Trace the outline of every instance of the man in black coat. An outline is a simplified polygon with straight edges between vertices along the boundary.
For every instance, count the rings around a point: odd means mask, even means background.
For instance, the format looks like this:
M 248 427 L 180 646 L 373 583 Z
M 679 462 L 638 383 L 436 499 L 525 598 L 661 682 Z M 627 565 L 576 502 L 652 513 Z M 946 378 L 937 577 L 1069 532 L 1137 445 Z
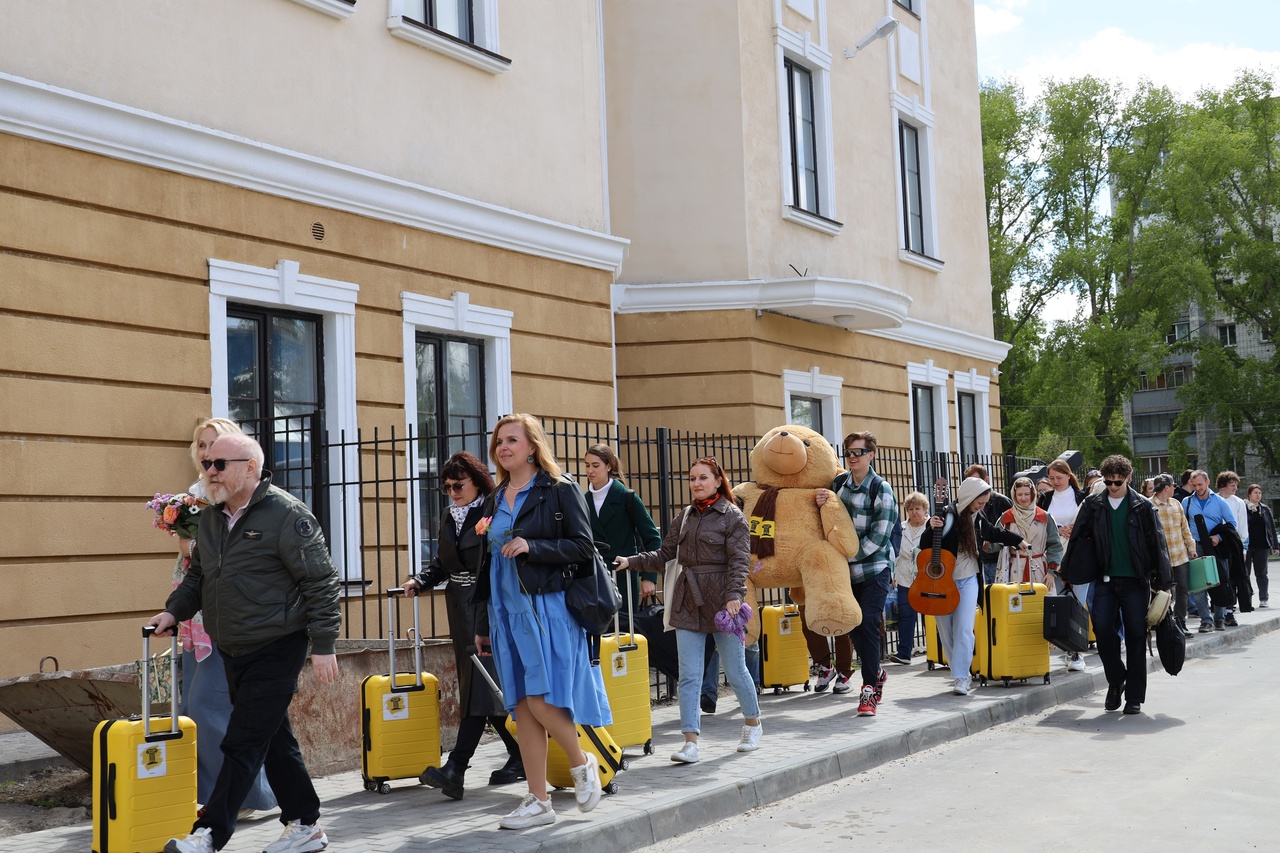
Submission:
M 1069 584 L 1094 583 L 1091 613 L 1099 653 L 1109 685 L 1105 706 L 1108 711 L 1119 709 L 1123 695 L 1125 714 L 1138 714 L 1146 695 L 1146 616 L 1152 589 L 1169 590 L 1172 584 L 1172 572 L 1163 529 L 1153 504 L 1128 485 L 1133 471 L 1130 460 L 1117 454 L 1105 458 L 1100 468 L 1106 490 L 1086 498 L 1080 506 L 1071 539 L 1059 571 Z M 1121 660 L 1119 628 L 1122 619 L 1126 643 L 1126 660 Z

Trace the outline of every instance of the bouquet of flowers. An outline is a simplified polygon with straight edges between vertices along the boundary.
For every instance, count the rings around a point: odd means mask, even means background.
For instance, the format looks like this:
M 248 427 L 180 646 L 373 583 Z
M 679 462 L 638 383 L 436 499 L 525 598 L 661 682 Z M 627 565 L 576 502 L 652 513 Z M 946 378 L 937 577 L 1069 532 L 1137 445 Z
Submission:
M 151 501 L 147 502 L 146 506 L 155 512 L 154 527 L 164 530 L 172 536 L 178 536 L 182 538 L 194 538 L 198 526 L 200 509 L 208 503 L 189 493 L 167 494 L 156 493 Z

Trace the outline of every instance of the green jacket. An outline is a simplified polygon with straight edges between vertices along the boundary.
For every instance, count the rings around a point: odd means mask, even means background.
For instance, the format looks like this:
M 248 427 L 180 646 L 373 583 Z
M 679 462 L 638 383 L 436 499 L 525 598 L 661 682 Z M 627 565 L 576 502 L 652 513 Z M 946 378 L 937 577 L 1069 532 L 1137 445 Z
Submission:
M 639 552 L 655 550 L 661 546 L 662 538 L 639 496 L 618 480 L 613 479 L 598 514 L 590 491 L 585 496 L 594 540 L 608 547 L 601 550 L 607 566 L 612 567 L 614 558 L 618 556 L 629 557 Z M 629 587 L 631 598 L 632 611 L 639 609 L 640 596 L 639 579 L 658 582 L 657 572 L 636 572 L 628 570 L 617 574 L 618 589 L 626 596 Z
M 191 565 L 183 581 L 169 597 L 164 608 L 181 622 L 203 609 L 206 631 L 223 652 L 232 656 L 246 655 L 277 639 L 307 629 L 314 654 L 333 654 L 340 630 L 339 579 L 317 520 L 305 504 L 289 493 L 271 485 L 269 472 L 265 472 L 245 511 L 229 534 L 222 504 L 206 507 L 201 513 Z

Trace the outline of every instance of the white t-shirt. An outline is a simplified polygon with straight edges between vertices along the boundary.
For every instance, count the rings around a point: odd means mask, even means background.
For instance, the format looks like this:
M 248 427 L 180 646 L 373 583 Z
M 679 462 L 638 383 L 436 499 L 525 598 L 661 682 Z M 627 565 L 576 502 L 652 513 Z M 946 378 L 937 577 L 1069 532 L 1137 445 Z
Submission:
M 1248 529 L 1247 502 L 1237 495 L 1226 496 L 1220 494 L 1232 509 L 1238 533 L 1246 548 L 1248 547 Z
M 1054 520 L 1058 528 L 1068 525 L 1073 524 L 1078 508 L 1073 490 L 1069 487 L 1062 491 L 1055 491 L 1046 511 Z

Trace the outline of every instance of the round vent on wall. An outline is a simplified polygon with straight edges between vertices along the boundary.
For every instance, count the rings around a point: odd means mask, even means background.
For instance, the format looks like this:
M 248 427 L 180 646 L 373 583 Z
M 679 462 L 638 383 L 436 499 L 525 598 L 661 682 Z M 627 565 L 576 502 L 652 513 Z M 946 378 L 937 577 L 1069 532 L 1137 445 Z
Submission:
M 311 227 L 311 232 L 314 238 L 318 242 L 324 241 L 325 236 L 325 229 L 323 224 L 319 222 L 314 222 Z

